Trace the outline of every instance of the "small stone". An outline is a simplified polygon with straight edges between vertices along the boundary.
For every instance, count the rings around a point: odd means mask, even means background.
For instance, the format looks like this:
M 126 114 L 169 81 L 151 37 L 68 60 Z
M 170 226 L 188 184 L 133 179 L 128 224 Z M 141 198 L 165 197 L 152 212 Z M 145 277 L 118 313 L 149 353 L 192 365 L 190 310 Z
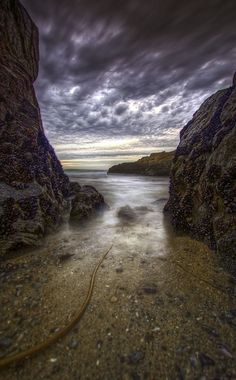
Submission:
M 117 213 L 117 216 L 121 219 L 125 221 L 133 221 L 137 219 L 137 215 L 136 212 L 129 206 L 127 205 L 120 208 Z
M 232 309 L 229 311 L 232 316 L 235 317 L 236 317 L 236 309 Z
M 0 341 L 0 349 L 7 349 L 12 345 L 13 341 L 12 339 L 8 337 L 3 337 L 5 338 L 1 338 Z
M 220 346 L 219 344 L 219 349 L 224 355 L 225 356 L 231 359 L 233 358 L 233 356 L 231 352 L 227 349 L 227 347 L 222 344 Z
M 146 334 L 144 340 L 145 338 L 145 342 L 149 343 L 153 341 L 154 339 L 154 338 L 153 334 L 147 333 Z
M 198 361 L 195 355 L 192 355 L 190 358 L 190 362 L 192 367 L 195 368 L 197 368 L 198 362 Z
M 31 303 L 30 307 L 33 308 L 40 306 L 39 305 L 39 301 L 37 300 L 33 300 Z
M 110 300 L 111 303 L 116 303 L 118 300 L 119 299 L 115 296 L 112 296 Z
M 144 359 L 145 356 L 143 352 L 141 351 L 136 351 L 134 352 L 128 356 L 128 364 L 136 364 L 140 362 L 140 361 Z
M 231 319 L 230 323 L 234 326 L 236 327 L 236 317 L 235 317 Z
M 50 329 L 50 333 L 53 334 L 55 334 L 59 332 L 60 330 L 60 328 L 56 327 L 58 328 L 54 328 Z
M 72 338 L 68 345 L 69 348 L 72 349 L 76 349 L 78 347 L 79 343 L 80 342 L 76 339 L 74 338 Z
M 42 286 L 42 284 L 37 282 L 36 282 L 32 284 L 32 287 L 37 290 L 41 288 Z
M 210 357 L 207 355 L 203 353 L 200 353 L 199 355 L 199 359 L 202 367 L 214 366 L 215 365 L 215 361 Z
M 50 358 L 50 362 L 53 363 L 55 363 L 57 360 L 57 358 Z
M 132 372 L 131 375 L 132 380 L 141 380 L 141 378 L 139 374 L 135 372 Z
M 122 379 L 123 380 L 130 380 L 130 377 L 128 373 L 124 373 L 126 374 L 123 374 Z
M 101 349 L 103 342 L 100 340 L 98 340 L 97 343 L 97 349 Z
M 184 380 L 184 377 L 182 373 L 181 369 L 177 364 L 176 367 L 176 380 Z
M 75 255 L 73 253 L 65 252 L 64 253 L 60 253 L 55 256 L 58 258 L 60 262 L 65 261 L 69 259 Z
M 122 267 L 118 267 L 117 269 L 116 267 L 116 272 L 118 273 L 122 273 L 123 272 L 123 268 Z
M 219 334 L 215 329 L 205 325 L 201 327 L 208 333 L 208 334 L 213 336 L 215 337 L 219 337 Z
M 143 287 L 143 291 L 147 294 L 156 294 L 157 292 L 157 288 L 154 284 L 154 286 L 145 286 Z

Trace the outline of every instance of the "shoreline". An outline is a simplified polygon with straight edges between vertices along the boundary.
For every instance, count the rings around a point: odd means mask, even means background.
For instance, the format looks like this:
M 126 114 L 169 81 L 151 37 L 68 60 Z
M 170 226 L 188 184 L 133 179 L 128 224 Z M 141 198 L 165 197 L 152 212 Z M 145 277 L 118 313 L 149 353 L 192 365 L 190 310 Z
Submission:
M 59 232 L 47 237 L 42 247 L 27 251 L 20 256 L 9 257 L 1 263 L 1 304 L 3 308 L 0 318 L 0 346 L 5 344 L 5 349 L 0 352 L 5 355 L 28 348 L 54 334 L 71 320 L 83 302 L 88 289 L 91 273 L 106 249 L 113 243 L 113 248 L 99 269 L 91 302 L 79 324 L 63 339 L 40 354 L 14 367 L 1 371 L 1 375 L 7 380 L 56 379 L 118 379 L 127 380 L 160 378 L 184 378 L 189 379 L 205 376 L 210 378 L 220 374 L 233 378 L 236 374 L 233 359 L 236 350 L 235 339 L 235 316 L 236 304 L 234 294 L 235 284 L 231 276 L 220 267 L 217 256 L 202 243 L 185 236 L 173 234 L 170 227 L 165 226 L 166 235 L 163 240 L 152 241 L 154 235 L 158 237 L 162 227 L 162 215 L 157 204 L 154 211 L 138 217 L 146 221 L 140 229 L 138 224 L 118 222 L 113 224 L 111 217 L 119 206 L 117 193 L 109 211 L 105 215 L 86 221 L 81 225 L 66 224 Z M 148 218 L 155 218 L 157 226 L 154 231 L 150 230 Z M 104 190 L 108 196 L 113 185 L 109 182 Z M 116 189 L 122 195 L 124 191 L 120 184 Z M 124 187 L 131 187 L 126 179 Z

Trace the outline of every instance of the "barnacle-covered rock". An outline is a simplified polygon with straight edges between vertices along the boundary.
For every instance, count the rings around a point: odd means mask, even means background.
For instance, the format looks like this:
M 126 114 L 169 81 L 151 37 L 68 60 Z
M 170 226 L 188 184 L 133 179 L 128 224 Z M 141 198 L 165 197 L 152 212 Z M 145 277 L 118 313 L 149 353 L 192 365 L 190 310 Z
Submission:
M 0 0 L 0 7 L 0 129 L 0 255 L 10 249 L 20 247 L 24 245 L 36 245 L 44 234 L 57 226 L 70 215 L 71 207 L 71 190 L 69 180 L 63 171 L 62 167 L 44 133 L 38 104 L 35 94 L 33 84 L 38 74 L 38 63 L 39 59 L 38 44 L 38 31 L 27 12 L 18 0 Z M 91 199 L 91 206 L 97 203 Z M 87 194 L 86 205 L 89 203 Z
M 204 102 L 188 124 L 183 128 L 180 134 L 180 142 L 173 161 L 170 180 L 170 196 L 165 210 L 169 215 L 172 223 L 176 228 L 192 234 L 199 239 L 205 241 L 209 246 L 217 251 L 229 264 L 229 268 L 236 273 L 236 154 L 236 83 L 234 76 L 233 86 L 219 91 Z

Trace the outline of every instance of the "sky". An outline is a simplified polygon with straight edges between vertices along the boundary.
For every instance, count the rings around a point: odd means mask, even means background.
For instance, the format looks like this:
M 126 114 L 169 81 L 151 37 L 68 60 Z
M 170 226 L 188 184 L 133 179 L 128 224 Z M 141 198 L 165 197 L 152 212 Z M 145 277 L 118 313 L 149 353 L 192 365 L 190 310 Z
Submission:
M 233 74 L 236 70 L 236 0 L 228 0 L 69 0 L 21 0 L 39 29 L 40 37 L 40 70 L 35 86 L 41 112 L 45 132 L 65 168 L 94 169 L 107 169 L 116 163 L 133 161 L 153 152 L 174 150 L 178 144 L 180 131 L 207 97 L 218 90 L 231 85 Z

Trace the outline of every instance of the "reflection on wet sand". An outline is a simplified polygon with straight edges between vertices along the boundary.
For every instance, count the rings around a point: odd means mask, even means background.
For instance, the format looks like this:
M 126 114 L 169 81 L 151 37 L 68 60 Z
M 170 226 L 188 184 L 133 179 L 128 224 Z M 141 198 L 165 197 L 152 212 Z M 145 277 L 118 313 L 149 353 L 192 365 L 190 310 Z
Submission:
M 162 211 L 168 191 L 167 179 L 99 175 L 90 173 L 79 179 L 80 184 L 89 183 L 103 193 L 110 208 L 107 212 L 85 222 L 81 225 L 73 224 L 64 226 L 60 232 L 48 238 L 43 247 L 7 261 L 3 270 L 1 302 L 3 312 L 0 317 L 0 345 L 2 355 L 17 351 L 42 340 L 67 323 L 82 303 L 89 283 L 91 272 L 104 251 L 113 243 L 113 248 L 99 270 L 91 303 L 79 325 L 62 341 L 23 365 L 3 372 L 4 379 L 125 379 L 232 379 L 236 377 L 234 360 L 236 349 L 235 328 L 236 322 L 235 284 L 231 276 L 220 267 L 216 256 L 203 244 L 185 236 L 176 235 L 163 217 Z M 1 346 L 5 338 L 5 348 Z

